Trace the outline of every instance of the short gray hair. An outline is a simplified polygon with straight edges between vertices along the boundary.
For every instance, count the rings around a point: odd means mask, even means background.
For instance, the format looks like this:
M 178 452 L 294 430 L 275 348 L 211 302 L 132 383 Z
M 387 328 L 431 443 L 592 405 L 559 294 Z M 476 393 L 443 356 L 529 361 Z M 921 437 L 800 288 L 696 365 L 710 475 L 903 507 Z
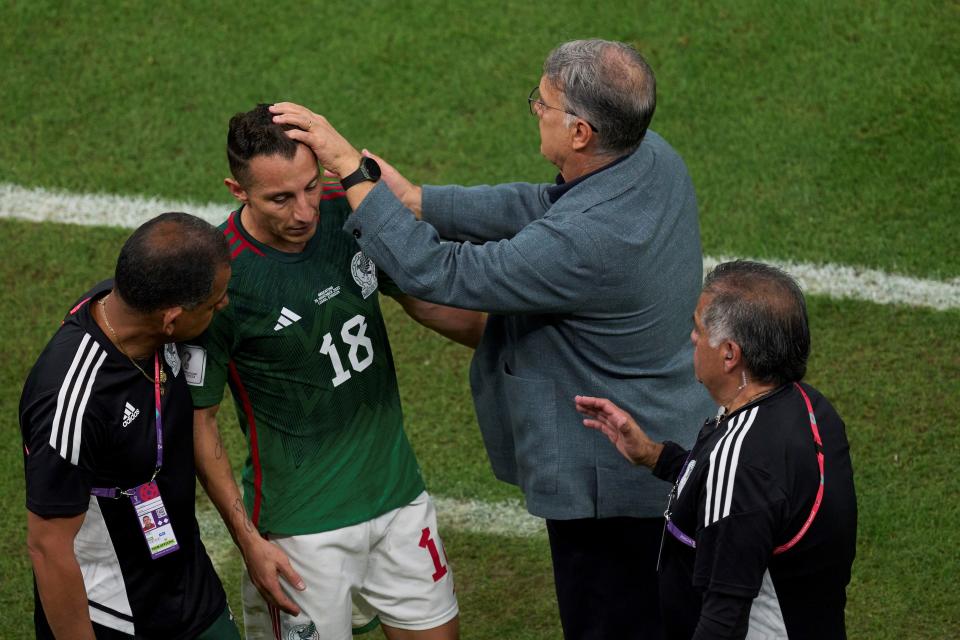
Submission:
M 628 154 L 636 150 L 640 145 L 655 111 L 656 101 L 656 85 L 653 71 L 635 48 L 626 43 L 596 39 L 570 41 L 560 45 L 551 52 L 544 63 L 543 74 L 555 88 L 563 93 L 566 109 L 575 113 L 595 126 L 597 130 L 598 152 L 606 154 Z
M 712 294 L 712 299 L 704 311 L 701 319 L 707 331 L 707 338 L 711 346 L 716 347 L 723 341 L 729 340 L 739 345 L 747 369 L 753 379 L 759 382 L 782 384 L 801 380 L 805 375 L 811 342 L 805 301 L 802 291 L 794 279 L 776 267 L 752 261 L 739 260 L 718 265 L 705 279 L 703 294 Z

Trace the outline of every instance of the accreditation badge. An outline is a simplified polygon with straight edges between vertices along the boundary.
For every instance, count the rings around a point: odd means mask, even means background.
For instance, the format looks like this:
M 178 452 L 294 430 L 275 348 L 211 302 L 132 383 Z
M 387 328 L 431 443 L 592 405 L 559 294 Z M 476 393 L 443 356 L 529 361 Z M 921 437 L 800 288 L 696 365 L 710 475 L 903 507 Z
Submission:
M 156 559 L 179 549 L 171 522 L 164 505 L 157 484 L 153 482 L 148 482 L 133 489 L 129 496 L 134 507 L 138 522 L 146 541 L 152 559 Z

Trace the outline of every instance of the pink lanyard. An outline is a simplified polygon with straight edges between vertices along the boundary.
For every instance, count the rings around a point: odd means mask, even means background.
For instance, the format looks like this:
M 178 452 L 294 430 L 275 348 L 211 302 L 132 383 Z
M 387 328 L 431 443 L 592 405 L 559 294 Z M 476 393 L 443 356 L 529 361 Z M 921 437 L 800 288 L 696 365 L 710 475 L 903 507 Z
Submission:
M 154 365 L 154 373 L 155 420 L 157 436 L 157 451 L 156 464 L 150 482 L 153 482 L 161 469 L 163 460 L 163 434 L 161 414 L 160 364 L 159 359 L 159 352 L 155 352 Z M 115 499 L 122 495 L 133 495 L 134 489 L 123 490 L 118 487 L 113 488 L 92 488 L 90 493 L 95 496 Z
M 816 497 L 806 521 L 796 535 L 786 543 L 775 548 L 772 553 L 777 556 L 795 546 L 806 533 L 814 520 L 821 504 L 824 490 L 824 458 L 823 447 L 811 402 L 808 396 L 799 384 L 794 382 L 794 386 L 798 389 L 805 403 L 807 410 L 816 450 L 819 470 L 819 484 Z M 696 541 L 678 528 L 671 519 L 671 513 L 670 506 L 678 493 L 679 478 L 682 478 L 692 455 L 692 449 L 682 468 L 677 482 L 671 491 L 668 507 L 664 514 L 667 530 L 679 541 L 690 548 L 696 548 Z

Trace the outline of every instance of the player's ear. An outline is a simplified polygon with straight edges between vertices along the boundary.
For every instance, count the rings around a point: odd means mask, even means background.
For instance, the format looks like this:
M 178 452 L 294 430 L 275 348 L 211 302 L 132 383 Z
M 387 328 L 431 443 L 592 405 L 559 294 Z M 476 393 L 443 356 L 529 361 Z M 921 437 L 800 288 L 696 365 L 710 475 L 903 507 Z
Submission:
M 247 203 L 248 197 L 246 190 L 233 178 L 225 178 L 224 183 L 232 195 L 238 200 L 244 203 Z
M 175 329 L 175 323 L 176 321 L 184 311 L 183 307 L 177 306 L 164 310 L 162 317 L 162 330 L 165 335 L 170 336 L 172 335 Z

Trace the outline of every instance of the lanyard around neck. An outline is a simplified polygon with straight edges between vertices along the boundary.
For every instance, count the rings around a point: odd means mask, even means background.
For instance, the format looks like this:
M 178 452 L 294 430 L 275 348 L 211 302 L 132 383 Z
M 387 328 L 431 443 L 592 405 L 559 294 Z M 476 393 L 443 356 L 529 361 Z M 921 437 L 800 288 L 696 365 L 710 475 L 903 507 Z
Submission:
M 160 369 L 159 350 L 154 353 L 154 388 L 155 410 L 156 444 L 156 463 L 150 482 L 154 481 L 162 466 L 163 460 L 163 435 L 161 407 Z M 133 489 L 124 490 L 118 487 L 113 488 L 92 488 L 90 493 L 98 497 L 117 498 L 121 495 L 132 495 Z
M 163 435 L 161 411 L 161 388 L 160 383 L 161 379 L 160 370 L 159 350 L 156 350 L 154 360 L 154 383 L 155 415 L 157 452 L 155 469 L 150 481 L 153 481 L 161 469 L 163 460 Z
M 804 401 L 807 411 L 816 451 L 819 470 L 819 483 L 817 493 L 809 514 L 805 522 L 797 534 L 784 544 L 774 548 L 773 554 L 778 555 L 795 546 L 808 530 L 816 516 L 822 501 L 824 490 L 824 456 L 823 447 L 811 401 L 806 393 L 798 383 L 794 382 L 794 385 L 800 393 Z M 670 507 L 673 501 L 677 497 L 679 480 L 682 479 L 692 456 L 692 449 L 682 468 L 677 482 L 671 491 L 668 507 L 664 514 L 666 521 L 666 528 L 676 539 L 686 546 L 696 549 L 696 543 L 694 539 L 685 533 L 672 521 Z

